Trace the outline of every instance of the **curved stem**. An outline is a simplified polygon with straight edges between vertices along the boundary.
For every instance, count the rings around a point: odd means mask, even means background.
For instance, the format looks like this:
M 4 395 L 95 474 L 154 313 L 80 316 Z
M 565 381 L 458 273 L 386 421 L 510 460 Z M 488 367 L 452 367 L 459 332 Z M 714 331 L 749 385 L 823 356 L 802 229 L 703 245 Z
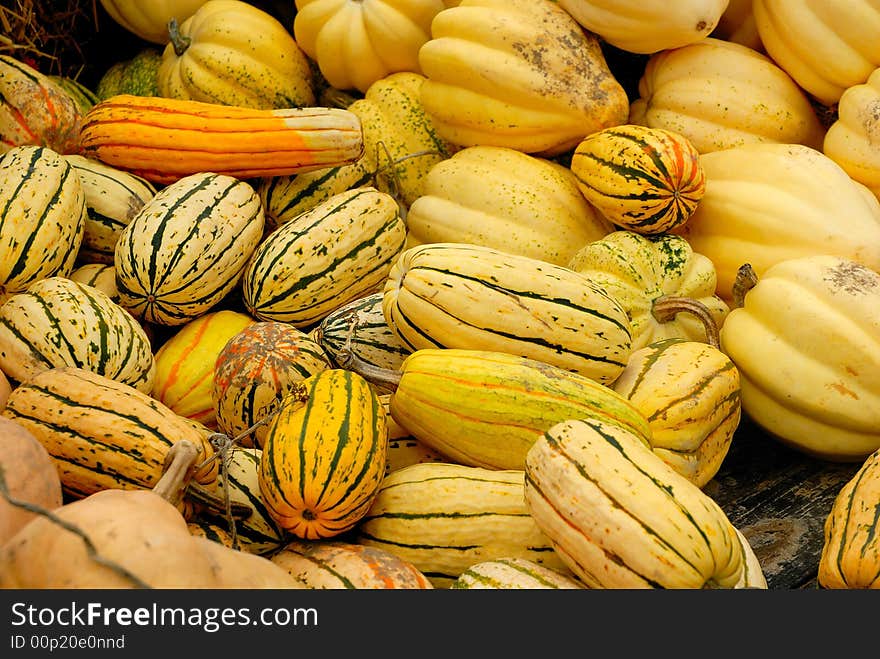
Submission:
M 708 344 L 716 348 L 720 348 L 719 328 L 707 306 L 697 299 L 680 296 L 663 296 L 654 301 L 652 308 L 652 314 L 657 321 L 663 323 L 673 320 L 678 313 L 689 313 L 696 316 L 700 320 L 704 327 Z
M 746 293 L 750 290 L 757 284 L 758 278 L 750 263 L 745 263 L 739 267 L 732 289 L 732 298 L 734 306 L 738 308 L 743 306 Z
M 396 370 L 386 369 L 367 362 L 354 353 L 351 347 L 353 337 L 357 327 L 358 321 L 357 313 L 354 313 L 349 321 L 350 325 L 343 348 L 339 350 L 336 360 L 340 368 L 352 371 L 360 375 L 373 384 L 386 388 L 391 391 L 396 390 L 402 377 L 402 373 Z
M 180 33 L 179 27 L 176 18 L 172 17 L 168 23 L 168 29 L 169 39 L 173 47 L 175 53 L 178 57 L 184 54 L 190 45 L 191 43 L 191 38 Z

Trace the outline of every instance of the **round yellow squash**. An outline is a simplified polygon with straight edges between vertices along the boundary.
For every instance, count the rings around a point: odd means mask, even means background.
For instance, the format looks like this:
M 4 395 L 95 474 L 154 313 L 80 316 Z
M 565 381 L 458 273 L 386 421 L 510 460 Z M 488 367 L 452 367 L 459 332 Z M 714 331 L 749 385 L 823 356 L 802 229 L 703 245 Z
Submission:
M 100 0 L 101 4 L 114 21 L 133 34 L 149 42 L 159 44 L 165 44 L 169 41 L 168 28 L 168 23 L 171 18 L 176 18 L 177 22 L 182 22 L 194 13 L 207 0 Z

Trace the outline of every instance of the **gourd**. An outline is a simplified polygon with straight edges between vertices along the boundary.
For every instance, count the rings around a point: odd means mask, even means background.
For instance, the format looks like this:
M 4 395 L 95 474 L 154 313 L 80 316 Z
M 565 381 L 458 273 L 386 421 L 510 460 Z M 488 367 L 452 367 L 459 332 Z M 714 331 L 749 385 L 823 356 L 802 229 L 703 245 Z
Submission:
M 117 303 L 119 302 L 118 292 L 116 288 L 115 267 L 113 265 L 102 263 L 85 263 L 76 267 L 68 276 L 71 280 L 94 287 L 106 294 L 111 300 Z M 142 325 L 149 336 L 151 331 L 146 327 Z
M 207 1 L 205 0 L 151 0 L 147 2 L 140 0 L 100 0 L 101 4 L 113 20 L 128 31 L 146 41 L 157 44 L 165 44 L 169 41 L 167 24 L 173 18 L 182 23 Z
M 597 36 L 583 29 L 568 12 L 552 0 L 466 0 L 439 12 L 431 23 L 431 37 L 419 50 L 419 65 L 427 79 L 421 90 L 422 104 L 442 138 L 461 146 L 485 145 L 503 146 L 543 156 L 559 155 L 571 149 L 585 136 L 600 129 L 625 123 L 630 105 L 626 93 L 608 67 Z
M 36 513 L 13 503 L 10 499 L 46 509 L 55 509 L 63 504 L 61 482 L 55 465 L 45 448 L 26 428 L 8 418 L 0 417 L 0 474 L 3 486 L 0 492 L 0 547 L 20 529 L 36 517 Z
M 464 243 L 428 243 L 408 248 L 400 254 L 387 276 L 383 290 L 383 311 L 389 326 L 410 349 L 437 348 L 458 348 L 499 351 L 537 360 L 582 374 L 604 384 L 612 382 L 622 370 L 631 351 L 632 339 L 630 321 L 622 305 L 586 276 L 561 266 L 484 246 Z
M 381 286 L 404 244 L 406 228 L 398 205 L 392 196 L 368 185 L 334 195 L 284 224 L 265 238 L 256 248 L 242 276 L 242 297 L 246 310 L 257 319 L 287 322 L 298 328 L 310 327 L 337 308 Z
M 752 8 L 753 0 L 730 0 L 727 6 L 710 36 L 741 44 L 759 52 L 764 52 L 758 31 Z
M 581 25 L 615 47 L 632 53 L 650 54 L 661 50 L 677 48 L 703 40 L 714 30 L 728 5 L 728 0 L 681 0 L 671 3 L 658 0 L 559 0 L 560 6 L 573 16 Z
M 158 70 L 162 60 L 162 50 L 155 47 L 145 47 L 135 53 L 132 57 L 114 62 L 103 74 L 97 84 L 95 92 L 98 102 L 119 94 L 126 94 L 144 96 L 159 96 L 158 79 Z
M 80 114 L 84 114 L 99 100 L 95 92 L 77 79 L 64 75 L 48 74 L 47 77 L 69 95 L 75 102 L 79 108 Z
M 313 106 L 316 101 L 308 59 L 293 36 L 277 18 L 255 5 L 239 0 L 207 0 L 188 18 L 170 23 L 168 32 L 170 40 L 165 46 L 157 73 L 157 85 L 160 96 L 266 110 Z
M 82 242 L 87 214 L 84 192 L 77 175 L 64 157 L 45 146 L 22 146 L 13 148 L 0 156 L 0 304 L 13 294 L 23 291 L 36 280 L 56 275 L 66 276 L 73 270 L 77 254 Z
M 393 471 L 409 465 L 424 462 L 447 462 L 448 458 L 417 439 L 395 420 L 390 410 L 391 395 L 387 393 L 380 393 L 380 400 L 385 410 L 388 424 L 388 445 L 386 451 L 386 463 L 385 472 L 386 476 Z
M 578 248 L 611 232 L 612 227 L 582 195 L 572 171 L 559 163 L 505 147 L 475 145 L 461 149 L 450 157 L 435 164 L 426 176 L 422 193 L 410 206 L 406 217 L 407 231 L 407 247 L 428 243 L 449 242 L 477 244 L 557 264 L 564 265 Z
M 120 233 L 114 248 L 114 259 L 120 304 L 138 319 L 164 326 L 180 326 L 208 312 L 238 285 L 249 259 L 263 237 L 264 215 L 259 199 L 251 185 L 230 175 L 205 172 L 190 175 L 164 187 L 142 207 Z
M 537 440 L 527 454 L 525 469 L 525 504 L 535 522 L 550 539 L 557 554 L 576 576 L 591 588 L 629 589 L 648 588 L 734 588 L 742 579 L 745 557 L 737 531 L 716 502 L 668 465 L 628 429 L 596 419 L 568 419 L 552 426 Z
M 0 368 L 15 381 L 23 382 L 48 369 L 63 366 L 79 367 L 131 386 L 146 394 L 152 390 L 156 373 L 156 365 L 149 337 L 139 322 L 101 290 L 63 276 L 54 276 L 35 281 L 26 290 L 12 295 L 0 307 Z
M 808 11 L 801 11 L 801 7 L 781 0 L 755 0 L 752 10 L 758 33 L 767 52 L 804 90 L 823 104 L 832 105 L 838 102 L 844 90 L 854 85 L 864 83 L 874 69 L 880 65 L 880 48 L 874 36 L 880 28 L 880 10 L 875 3 L 864 0 L 855 0 L 842 4 L 829 0 L 821 0 L 811 3 Z
M 267 430 L 266 425 L 287 395 L 294 392 L 303 380 L 331 366 L 330 360 L 325 350 L 305 333 L 289 324 L 278 321 L 258 321 L 245 327 L 229 339 L 217 354 L 211 384 L 211 397 L 218 430 L 235 439 L 244 447 L 262 447 Z
M 354 89 L 364 92 L 376 81 L 396 72 L 408 72 L 421 73 L 418 56 L 420 48 L 431 36 L 431 21 L 438 12 L 445 8 L 442 0 L 409 0 L 404 3 L 382 0 L 367 3 L 332 0 L 295 0 L 296 12 L 293 24 L 293 34 L 305 53 L 316 62 L 322 74 L 331 86 L 343 90 Z
M 385 410 L 369 382 L 355 372 L 329 367 L 305 379 L 282 401 L 276 414 L 268 424 L 263 446 L 259 473 L 259 488 L 269 514 L 281 528 L 298 538 L 309 540 L 334 537 L 353 529 L 370 508 L 376 496 L 384 474 L 388 433 Z
M 205 588 L 301 588 L 305 587 L 265 557 L 234 550 L 206 538 L 193 535 L 176 506 L 200 456 L 197 446 L 182 440 L 172 448 L 161 479 L 149 490 L 106 489 L 51 511 L 51 517 L 43 516 L 30 522 L 0 548 L 0 588 L 11 589 L 152 588 L 200 589 Z
M 707 191 L 688 222 L 673 232 L 687 239 L 693 250 L 706 256 L 716 266 L 717 294 L 730 304 L 733 294 L 732 289 L 739 267 L 748 262 L 759 277 L 774 263 L 785 259 L 814 254 L 834 254 L 855 260 L 880 271 L 880 203 L 868 189 L 852 180 L 840 166 L 819 151 L 802 145 L 769 143 L 748 145 L 706 154 L 701 157 L 707 180 Z
M 81 107 L 74 98 L 50 78 L 33 67 L 9 55 L 0 54 L 0 155 L 18 146 L 37 146 L 46 147 L 60 154 L 75 153 L 78 148 L 78 135 L 83 117 Z
M 500 558 L 479 562 L 470 566 L 450 585 L 451 589 L 580 589 L 586 588 L 583 583 L 556 570 L 551 569 L 524 558 L 516 557 L 512 558 Z
M 630 104 L 628 123 L 669 130 L 684 136 L 703 154 L 732 147 L 755 143 L 802 144 L 819 149 L 824 135 L 824 129 L 806 93 L 769 56 L 737 43 L 709 37 L 696 43 L 676 49 L 661 51 L 651 56 L 638 83 L 638 97 Z
M 166 185 L 189 175 L 208 172 L 242 178 L 284 175 L 353 162 L 363 154 L 363 139 L 360 121 L 355 114 L 340 108 L 305 108 L 259 109 L 172 98 L 119 94 L 98 103 L 84 116 L 79 136 L 80 153 L 140 176 L 154 183 Z
M 241 331 L 256 321 L 247 314 L 229 309 L 218 309 L 188 321 L 164 342 L 155 353 L 156 374 L 151 391 L 152 396 L 182 416 L 194 419 L 212 429 L 217 429 L 215 408 L 212 395 L 216 360 L 227 342 Z
M 656 341 L 675 337 L 704 342 L 708 340 L 707 323 L 717 332 L 729 311 L 729 305 L 716 294 L 717 277 L 714 265 L 710 259 L 694 250 L 685 238 L 672 234 L 646 236 L 630 231 L 613 232 L 580 248 L 566 265 L 603 289 L 623 307 L 630 321 L 632 351 L 636 350 Z
M 741 298 L 720 330 L 721 348 L 735 364 L 740 374 L 743 411 L 772 437 L 801 452 L 829 461 L 850 462 L 863 461 L 880 446 L 880 389 L 875 375 L 880 362 L 880 274 L 864 265 L 841 256 L 818 254 L 782 260 L 760 274 L 742 268 Z
M 647 235 L 664 233 L 686 222 L 702 198 L 705 191 L 705 176 L 696 147 L 685 136 L 660 128 L 626 124 L 591 133 L 577 145 L 571 159 L 570 170 L 576 176 L 578 188 L 588 202 L 610 222 L 620 228 Z
M 876 145 L 880 130 L 880 119 L 877 115 L 877 108 L 880 103 L 880 68 L 873 71 L 865 83 L 857 84 L 848 88 L 841 94 L 837 107 L 837 117 L 827 130 L 822 147 L 823 153 L 834 161 L 854 180 L 866 186 L 876 196 L 880 197 L 880 159 L 876 152 Z

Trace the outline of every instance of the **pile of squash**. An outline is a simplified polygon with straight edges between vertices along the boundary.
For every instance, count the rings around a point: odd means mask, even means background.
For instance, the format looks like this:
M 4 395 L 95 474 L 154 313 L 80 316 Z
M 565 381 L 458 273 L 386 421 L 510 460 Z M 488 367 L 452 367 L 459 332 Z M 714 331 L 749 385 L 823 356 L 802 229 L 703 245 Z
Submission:
M 0 588 L 768 588 L 752 546 L 703 488 L 720 469 L 744 414 L 777 440 L 817 458 L 864 465 L 841 492 L 826 522 L 818 583 L 823 588 L 880 588 L 880 289 L 880 41 L 880 11 L 865 1 L 801 4 L 772 0 L 419 0 L 402 4 L 298 0 L 292 26 L 241 0 L 100 1 L 107 14 L 146 45 L 136 60 L 112 62 L 97 89 L 39 71 L 10 54 L 0 60 Z M 643 59 L 636 92 L 628 93 L 604 54 L 610 46 Z

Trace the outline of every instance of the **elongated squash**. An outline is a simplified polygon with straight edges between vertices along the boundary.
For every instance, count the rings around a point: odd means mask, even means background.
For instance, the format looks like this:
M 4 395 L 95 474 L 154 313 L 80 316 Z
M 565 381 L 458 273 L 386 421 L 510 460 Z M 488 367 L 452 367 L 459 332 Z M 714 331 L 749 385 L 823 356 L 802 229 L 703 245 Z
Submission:
M 586 585 L 572 577 L 523 558 L 515 557 L 511 558 L 499 558 L 480 562 L 470 566 L 449 586 L 454 589 L 583 589 Z
M 167 184 L 189 175 L 202 172 L 212 172 L 242 178 L 284 175 L 353 162 L 362 156 L 363 136 L 359 118 L 353 113 L 341 108 L 302 108 L 258 109 L 179 99 L 120 94 L 99 102 L 83 118 L 79 141 L 80 152 L 159 184 Z

